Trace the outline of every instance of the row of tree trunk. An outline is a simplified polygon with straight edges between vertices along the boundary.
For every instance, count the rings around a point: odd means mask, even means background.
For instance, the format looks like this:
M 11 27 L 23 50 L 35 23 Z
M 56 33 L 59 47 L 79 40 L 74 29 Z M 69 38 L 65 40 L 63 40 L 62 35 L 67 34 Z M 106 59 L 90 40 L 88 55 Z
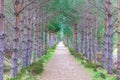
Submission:
M 16 77 L 18 72 L 19 69 L 20 71 L 19 64 L 19 60 L 22 59 L 22 68 L 29 66 L 32 62 L 36 61 L 36 59 L 41 57 L 43 54 L 43 53 L 47 54 L 47 48 L 49 47 L 53 47 L 53 45 L 57 42 L 56 40 L 58 39 L 54 39 L 57 37 L 53 34 L 48 32 L 46 24 L 47 24 L 47 16 L 45 11 L 41 10 L 41 6 L 40 5 L 39 0 L 13 0 L 14 4 L 14 17 L 12 22 L 10 23 L 14 24 L 13 29 L 12 35 L 13 35 L 12 48 L 12 77 Z M 5 50 L 5 38 L 7 35 L 10 39 L 12 36 L 9 36 L 8 35 L 9 33 L 4 31 L 5 27 L 6 27 L 4 23 L 5 21 L 5 17 L 8 17 L 4 15 L 4 0 L 0 0 L 0 80 L 3 80 L 3 65 Z M 47 45 L 49 41 L 49 43 L 51 44 Z M 32 54 L 34 55 L 32 58 Z M 48 36 L 49 34 L 50 36 L 50 37 Z M 4 34 L 7 33 L 8 33 L 8 34 Z M 47 4 L 47 1 L 46 2 Z
M 87 4 L 86 11 L 85 10 L 86 14 L 86 15 L 83 16 L 83 20 L 84 20 L 82 24 L 82 26 L 80 26 L 78 25 L 80 24 L 75 24 L 73 29 L 74 33 L 73 35 L 74 41 L 74 48 L 76 52 L 81 52 L 85 57 L 87 59 L 95 63 L 96 65 L 97 61 L 97 55 L 98 49 L 97 49 L 98 47 L 97 36 L 98 20 L 96 14 L 94 17 L 93 13 L 93 0 L 86 0 L 86 6 Z M 108 71 L 108 74 L 113 74 L 113 30 L 114 32 L 113 25 L 113 19 L 112 21 L 113 15 L 112 8 L 112 4 L 111 0 L 105 0 L 105 20 L 104 18 L 105 22 L 104 24 L 105 28 L 104 37 L 104 41 L 102 55 L 101 64 L 102 62 L 102 67 Z M 78 28 L 79 27 L 80 27 L 81 31 L 79 37 L 78 36 Z M 78 45 L 78 38 L 80 38 L 80 48 Z M 119 41 L 118 44 L 118 55 L 120 51 L 119 50 Z M 69 42 L 68 37 L 66 41 Z M 118 60 L 118 65 L 119 63 L 119 58 Z M 117 72 L 120 74 L 120 71 Z M 96 2 L 95 4 L 94 6 L 96 6 Z M 96 8 L 96 12 L 97 14 L 97 10 Z M 119 27 L 118 30 L 119 32 Z M 119 1 L 118 3 L 120 3 Z

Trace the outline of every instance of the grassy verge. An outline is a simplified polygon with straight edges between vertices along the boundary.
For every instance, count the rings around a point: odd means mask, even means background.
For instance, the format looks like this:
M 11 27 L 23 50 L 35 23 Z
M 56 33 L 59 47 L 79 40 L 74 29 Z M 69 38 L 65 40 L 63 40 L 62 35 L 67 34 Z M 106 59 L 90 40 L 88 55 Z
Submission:
M 40 59 L 35 62 L 34 62 L 29 66 L 19 71 L 18 76 L 14 78 L 8 78 L 4 80 L 37 80 L 37 78 L 41 75 L 44 70 L 44 68 L 48 62 L 52 57 L 55 49 L 57 47 L 52 47 L 54 48 L 48 49 L 48 51 L 47 55 L 44 55 L 40 58 L 42 59 Z
M 103 69 L 102 69 L 100 64 L 95 64 L 84 58 L 82 54 L 78 53 L 76 53 L 73 49 L 69 48 L 69 50 L 72 56 L 73 55 L 74 56 L 76 61 L 86 69 L 92 77 L 93 79 L 94 80 L 116 80 L 116 76 L 115 75 L 111 75 L 107 74 L 107 71 Z

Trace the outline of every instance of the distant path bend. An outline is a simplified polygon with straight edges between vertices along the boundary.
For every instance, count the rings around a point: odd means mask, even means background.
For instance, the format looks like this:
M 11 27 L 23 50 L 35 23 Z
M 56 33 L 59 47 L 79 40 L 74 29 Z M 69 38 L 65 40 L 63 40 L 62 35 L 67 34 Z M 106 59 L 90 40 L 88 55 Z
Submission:
M 58 45 L 56 51 L 55 49 L 55 53 L 54 55 L 50 61 L 47 65 L 40 79 L 38 80 L 92 80 L 91 76 L 85 71 L 83 67 L 82 67 L 78 64 L 76 63 L 74 59 L 70 54 L 68 50 L 61 41 Z

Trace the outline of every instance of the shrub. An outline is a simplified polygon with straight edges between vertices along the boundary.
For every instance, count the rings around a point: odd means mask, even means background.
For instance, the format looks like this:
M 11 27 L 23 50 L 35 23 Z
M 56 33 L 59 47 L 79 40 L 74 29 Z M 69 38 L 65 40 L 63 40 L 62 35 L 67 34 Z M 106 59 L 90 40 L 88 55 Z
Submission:
M 43 64 L 42 60 L 40 60 L 38 61 L 33 63 L 29 66 L 28 71 L 32 74 L 36 75 L 42 73 L 43 69 Z
M 89 61 L 85 63 L 84 66 L 88 68 L 96 68 L 96 65 L 93 63 Z
M 81 64 L 85 64 L 86 62 L 87 61 L 83 59 L 82 61 L 81 59 Z
M 115 73 L 117 73 L 117 69 L 113 69 L 113 73 L 117 74 Z
M 98 52 L 97 55 L 97 61 L 100 62 L 101 62 L 102 58 L 102 53 Z
M 107 75 L 106 77 L 105 73 L 100 72 L 96 72 L 94 80 L 97 78 L 103 80 L 101 79 L 106 79 Z
M 44 66 L 49 60 L 51 58 L 56 47 L 54 46 L 53 48 L 48 50 L 48 54 L 47 55 L 43 55 L 40 60 L 37 61 L 32 63 L 32 64 L 29 65 L 31 66 L 26 67 L 19 71 L 18 75 L 17 76 L 17 77 L 9 79 L 9 78 L 6 80 L 36 80 L 36 75 L 40 75 L 43 71 L 44 70 Z
M 101 78 L 106 79 L 106 75 L 105 74 L 101 72 L 100 75 Z
M 93 71 L 96 72 L 97 72 L 97 68 L 94 68 Z
M 30 75 L 34 76 L 35 75 L 41 74 L 43 70 L 43 64 L 42 60 L 38 60 L 40 61 L 33 62 L 30 66 L 23 69 L 19 71 L 18 75 L 17 76 L 17 77 L 9 79 L 7 80 L 33 80 L 33 76 L 32 78 Z M 29 79 L 30 78 L 32 79 Z
M 71 48 L 69 48 L 69 49 L 69 50 L 72 56 L 73 54 L 74 56 L 75 50 Z
M 71 54 L 72 55 L 76 58 L 82 60 L 84 60 L 84 58 L 82 54 L 75 51 L 74 49 L 70 48 L 69 49 L 69 50 Z

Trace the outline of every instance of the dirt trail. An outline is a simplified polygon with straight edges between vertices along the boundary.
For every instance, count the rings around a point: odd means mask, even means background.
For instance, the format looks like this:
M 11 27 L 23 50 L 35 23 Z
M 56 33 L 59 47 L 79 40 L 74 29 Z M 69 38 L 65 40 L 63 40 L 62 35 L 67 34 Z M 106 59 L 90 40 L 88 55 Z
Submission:
M 57 48 L 53 57 L 48 64 L 45 69 L 40 79 L 38 80 L 92 80 L 92 79 L 89 74 L 85 71 L 83 67 L 82 67 L 78 64 L 76 63 L 74 59 L 70 54 L 68 50 L 63 44 L 64 43 L 60 42 L 57 47 Z

